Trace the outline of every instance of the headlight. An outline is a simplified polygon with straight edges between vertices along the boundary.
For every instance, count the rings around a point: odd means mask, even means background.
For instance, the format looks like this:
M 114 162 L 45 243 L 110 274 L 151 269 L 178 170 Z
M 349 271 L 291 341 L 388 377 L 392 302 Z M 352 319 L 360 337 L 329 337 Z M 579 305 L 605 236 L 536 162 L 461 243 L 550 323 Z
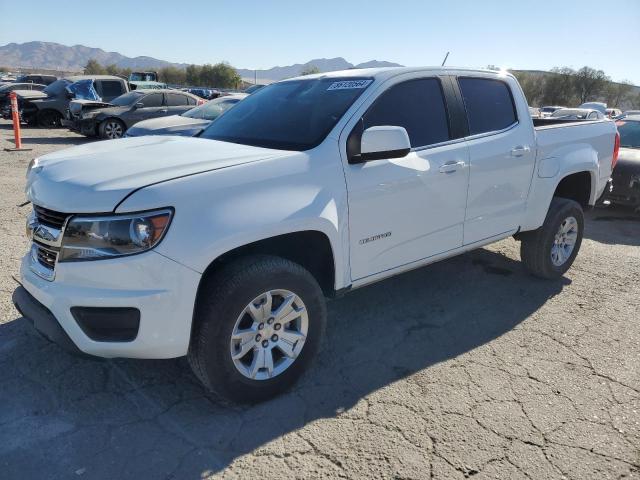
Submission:
M 168 228 L 174 210 L 168 208 L 159 210 L 138 213 L 107 216 L 97 216 L 89 217 L 75 216 L 70 219 L 65 229 L 59 258 L 59 262 L 105 259 L 140 253 L 155 247 L 162 239 Z

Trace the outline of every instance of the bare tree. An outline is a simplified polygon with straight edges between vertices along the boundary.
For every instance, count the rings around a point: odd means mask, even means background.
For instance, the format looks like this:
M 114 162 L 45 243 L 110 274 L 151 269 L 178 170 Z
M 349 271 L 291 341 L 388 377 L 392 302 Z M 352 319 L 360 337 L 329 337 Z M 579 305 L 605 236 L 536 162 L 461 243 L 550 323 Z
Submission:
M 571 105 L 575 103 L 574 84 L 574 77 L 576 73 L 573 69 L 566 67 L 554 67 L 549 74 L 545 76 L 542 97 L 542 102 L 547 105 Z
M 585 66 L 576 72 L 574 79 L 575 91 L 580 103 L 583 103 L 597 98 L 604 92 L 605 88 L 610 80 L 604 71 Z
M 619 107 L 629 99 L 633 86 L 630 81 L 626 80 L 619 82 L 610 82 L 605 89 L 605 96 L 606 102 L 609 107 Z

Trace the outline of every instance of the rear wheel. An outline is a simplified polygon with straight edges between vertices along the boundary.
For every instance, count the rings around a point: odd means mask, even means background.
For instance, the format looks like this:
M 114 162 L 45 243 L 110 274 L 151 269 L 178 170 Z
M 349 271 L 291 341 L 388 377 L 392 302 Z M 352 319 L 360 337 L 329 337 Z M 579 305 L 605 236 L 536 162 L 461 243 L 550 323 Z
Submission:
M 269 256 L 252 256 L 237 261 L 224 267 L 217 273 L 206 279 L 200 289 L 188 358 L 195 374 L 207 388 L 224 397 L 238 402 L 256 402 L 275 396 L 290 387 L 306 369 L 319 348 L 326 324 L 326 308 L 322 290 L 312 275 L 300 265 L 282 258 Z
M 62 115 L 58 111 L 54 110 L 45 110 L 38 112 L 37 117 L 36 116 L 38 126 L 45 128 L 53 128 L 60 127 L 61 123 Z
M 582 207 L 576 202 L 569 199 L 554 197 L 551 204 L 543 225 L 535 231 L 525 232 L 520 235 L 521 241 L 521 258 L 526 268 L 533 274 L 542 278 L 552 279 L 562 276 L 571 266 L 580 248 L 584 230 L 584 217 Z
M 123 137 L 126 130 L 126 127 L 123 122 L 117 119 L 113 118 L 109 118 L 101 123 L 99 127 L 99 134 L 102 139 L 118 139 Z

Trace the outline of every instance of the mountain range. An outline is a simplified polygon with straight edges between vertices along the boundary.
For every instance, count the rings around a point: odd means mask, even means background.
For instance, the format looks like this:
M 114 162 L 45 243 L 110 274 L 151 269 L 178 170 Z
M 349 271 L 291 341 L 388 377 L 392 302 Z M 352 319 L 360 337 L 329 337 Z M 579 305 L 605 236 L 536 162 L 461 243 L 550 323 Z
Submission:
M 114 64 L 121 68 L 142 69 L 159 69 L 167 66 L 186 67 L 187 63 L 175 63 L 146 56 L 128 57 L 116 52 L 108 52 L 102 49 L 89 47 L 82 45 L 67 46 L 58 43 L 34 41 L 20 44 L 10 43 L 0 47 L 0 65 L 13 68 L 37 68 L 70 72 L 81 71 L 88 60 L 93 59 L 104 65 Z M 308 67 L 313 66 L 324 72 L 355 68 L 394 66 L 401 66 L 396 63 L 373 60 L 355 65 L 340 57 L 328 59 L 314 59 L 307 62 L 286 66 L 278 66 L 264 70 L 237 69 L 241 77 L 253 80 L 255 75 L 259 81 L 275 81 L 295 76 Z

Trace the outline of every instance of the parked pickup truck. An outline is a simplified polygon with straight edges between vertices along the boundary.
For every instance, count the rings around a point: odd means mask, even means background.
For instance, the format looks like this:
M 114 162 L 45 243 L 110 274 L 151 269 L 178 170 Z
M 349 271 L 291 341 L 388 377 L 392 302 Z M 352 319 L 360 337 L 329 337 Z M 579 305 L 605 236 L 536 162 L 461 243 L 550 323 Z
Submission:
M 26 227 L 33 242 L 21 265 L 21 283 L 12 296 L 17 308 L 46 336 L 75 351 L 105 357 L 166 358 L 187 355 L 194 371 L 206 387 L 236 401 L 256 401 L 271 397 L 292 384 L 308 366 L 320 346 L 327 315 L 324 299 L 514 235 L 520 241 L 523 265 L 536 276 L 552 279 L 564 274 L 576 258 L 583 236 L 583 209 L 594 204 L 608 182 L 619 146 L 615 124 L 608 120 L 557 122 L 538 127 L 530 117 L 524 94 L 513 76 L 496 72 L 437 68 L 384 68 L 327 73 L 296 78 L 269 85 L 243 100 L 195 137 L 149 136 L 86 144 L 36 158 L 29 167 L 25 194 L 34 206 Z

